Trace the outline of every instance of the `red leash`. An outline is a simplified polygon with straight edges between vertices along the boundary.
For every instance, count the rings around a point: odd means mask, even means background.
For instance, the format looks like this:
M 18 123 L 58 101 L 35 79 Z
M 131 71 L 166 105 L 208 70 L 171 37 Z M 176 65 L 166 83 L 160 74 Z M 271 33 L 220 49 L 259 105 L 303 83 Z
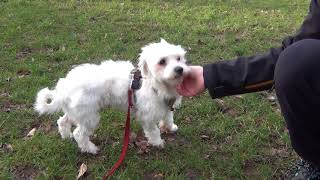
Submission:
M 129 143 L 130 127 L 130 110 L 133 105 L 132 102 L 132 91 L 130 88 L 128 91 L 128 105 L 127 116 L 125 128 L 125 132 L 124 136 L 123 143 L 122 151 L 118 160 L 112 168 L 103 176 L 103 180 L 105 180 L 112 176 L 114 173 L 119 167 L 122 163 L 125 158 L 127 151 Z

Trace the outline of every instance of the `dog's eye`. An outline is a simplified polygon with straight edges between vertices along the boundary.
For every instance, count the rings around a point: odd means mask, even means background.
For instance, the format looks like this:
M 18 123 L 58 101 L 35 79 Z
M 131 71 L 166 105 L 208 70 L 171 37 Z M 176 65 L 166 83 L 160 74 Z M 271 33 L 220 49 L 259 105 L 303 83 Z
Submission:
M 159 65 L 165 65 L 166 64 L 166 60 L 167 59 L 163 58 L 159 61 Z
M 181 57 L 179 55 L 177 58 L 177 61 L 180 61 Z

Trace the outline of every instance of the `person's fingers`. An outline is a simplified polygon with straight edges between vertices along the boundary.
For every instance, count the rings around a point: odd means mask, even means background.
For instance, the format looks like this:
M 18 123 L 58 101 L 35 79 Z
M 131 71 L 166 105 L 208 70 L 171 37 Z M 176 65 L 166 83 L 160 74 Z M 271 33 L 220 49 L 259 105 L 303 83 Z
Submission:
M 188 97 L 193 96 L 192 90 L 191 92 L 185 85 L 186 84 L 182 82 L 182 83 L 177 86 L 176 89 L 177 91 L 180 95 Z

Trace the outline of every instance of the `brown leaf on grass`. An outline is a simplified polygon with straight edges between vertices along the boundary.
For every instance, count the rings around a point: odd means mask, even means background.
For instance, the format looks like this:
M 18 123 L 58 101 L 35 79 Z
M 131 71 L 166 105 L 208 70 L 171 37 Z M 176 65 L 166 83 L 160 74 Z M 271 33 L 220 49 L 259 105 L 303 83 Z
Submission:
M 13 148 L 11 144 L 4 143 L 2 146 L 2 149 L 6 152 L 8 153 L 13 151 Z
M 120 142 L 118 141 L 114 141 L 116 142 L 113 142 L 111 146 L 114 148 L 116 146 L 120 144 Z
M 79 169 L 79 172 L 77 176 L 77 180 L 83 176 L 84 176 L 87 171 L 87 165 L 83 163 L 82 163 Z
M 227 143 L 231 142 L 233 138 L 231 137 L 233 136 L 227 136 L 225 139 L 225 140 Z
M 29 131 L 26 137 L 30 138 L 33 137 L 37 129 L 38 128 L 33 128 L 33 129 Z
M 8 92 L 4 92 L 0 94 L 0 97 L 11 97 L 11 96 Z
M 235 98 L 239 99 L 243 99 L 243 96 L 241 95 L 234 95 Z
M 237 110 L 233 108 L 232 108 L 223 101 L 224 100 L 219 99 L 215 99 L 215 103 L 216 102 L 220 112 L 224 113 L 225 114 L 226 114 L 231 117 L 235 117 L 241 114 L 242 113 Z
M 266 98 L 268 101 L 273 102 L 277 100 L 275 99 L 277 99 L 275 95 L 271 94 L 269 94 Z
M 275 103 L 277 100 L 276 93 L 275 95 L 274 91 L 269 91 L 267 92 L 261 92 L 260 94 L 266 99 L 270 102 L 273 103 Z
M 17 72 L 18 77 L 21 78 L 27 76 L 31 74 L 31 71 L 26 69 L 19 69 Z
M 192 118 L 188 116 L 188 117 L 185 118 L 185 122 L 188 124 L 191 124 L 192 122 Z
M 206 43 L 200 39 L 199 38 L 197 42 L 198 44 L 199 45 L 205 45 Z
M 206 135 L 202 135 L 200 136 L 202 140 L 209 140 L 210 138 L 210 137 Z
M 289 153 L 287 149 L 283 148 L 279 149 L 273 148 L 270 150 L 270 155 L 274 156 L 287 157 L 289 156 Z
M 150 152 L 149 145 L 147 139 L 143 134 L 141 131 L 139 132 L 138 133 L 136 137 L 136 141 L 134 142 L 138 149 L 138 154 L 145 154 L 149 152 Z
M 174 137 L 168 137 L 167 140 L 168 142 L 172 142 L 176 140 L 175 139 Z
M 214 144 L 213 146 L 212 144 L 212 149 L 215 151 L 219 149 L 219 146 Z
M 204 159 L 208 160 L 211 156 L 208 154 L 207 153 L 204 157 Z
M 219 110 L 220 111 L 223 113 L 224 113 L 228 110 L 230 109 L 223 100 L 219 99 L 217 99 L 213 100 L 217 103 Z
M 199 174 L 194 170 L 190 169 L 188 169 L 186 173 L 186 175 L 189 180 L 195 180 L 199 178 Z
M 156 174 L 153 176 L 155 177 L 153 178 L 158 180 L 159 178 L 159 180 L 164 178 L 164 175 L 161 173 L 157 174 Z
M 160 173 L 152 172 L 145 172 L 142 179 L 149 180 L 149 179 L 152 180 L 160 180 L 164 179 L 164 174 Z
M 130 137 L 129 135 L 130 143 L 134 143 L 136 140 L 137 136 L 134 132 L 130 132 Z
M 31 54 L 33 51 L 34 50 L 29 47 L 26 47 L 24 48 L 19 52 L 16 54 L 16 59 L 19 60 L 24 58 Z
M 135 143 L 138 148 L 138 154 L 145 154 L 149 152 L 150 152 L 149 145 L 147 141 L 139 141 Z

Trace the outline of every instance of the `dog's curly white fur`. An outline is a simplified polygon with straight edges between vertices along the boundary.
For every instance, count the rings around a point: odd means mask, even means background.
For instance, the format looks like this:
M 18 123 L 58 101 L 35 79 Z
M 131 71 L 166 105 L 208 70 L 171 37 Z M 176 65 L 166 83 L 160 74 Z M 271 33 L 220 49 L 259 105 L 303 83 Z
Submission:
M 89 138 L 93 133 L 99 122 L 100 117 L 99 112 L 103 107 L 113 106 L 125 111 L 127 107 L 127 92 L 130 87 L 131 76 L 130 72 L 135 68 L 129 61 L 113 61 L 109 60 L 103 62 L 99 65 L 91 64 L 83 64 L 76 67 L 69 72 L 66 77 L 59 80 L 54 90 L 50 90 L 46 87 L 38 92 L 35 106 L 35 110 L 41 115 L 46 113 L 49 114 L 63 110 L 64 115 L 58 119 L 59 132 L 62 138 L 69 138 L 73 137 L 77 141 L 78 145 L 82 152 L 97 153 L 98 149 L 90 140 Z M 172 131 L 176 131 L 179 128 L 174 124 L 173 113 L 165 102 L 168 99 L 177 99 L 175 106 L 180 103 L 181 98 L 177 93 L 175 89 L 176 85 L 181 82 L 184 76 L 189 72 L 189 68 L 186 64 L 185 54 L 185 50 L 180 46 L 169 44 L 163 39 L 157 43 L 152 43 L 142 48 L 142 51 L 139 58 L 139 69 L 142 71 L 143 81 L 141 89 L 137 90 L 135 94 L 137 100 L 135 104 L 135 117 L 141 124 L 150 144 L 156 146 L 163 146 L 164 142 L 161 138 L 158 123 L 167 127 Z M 72 125 L 76 126 L 75 130 L 71 132 Z

